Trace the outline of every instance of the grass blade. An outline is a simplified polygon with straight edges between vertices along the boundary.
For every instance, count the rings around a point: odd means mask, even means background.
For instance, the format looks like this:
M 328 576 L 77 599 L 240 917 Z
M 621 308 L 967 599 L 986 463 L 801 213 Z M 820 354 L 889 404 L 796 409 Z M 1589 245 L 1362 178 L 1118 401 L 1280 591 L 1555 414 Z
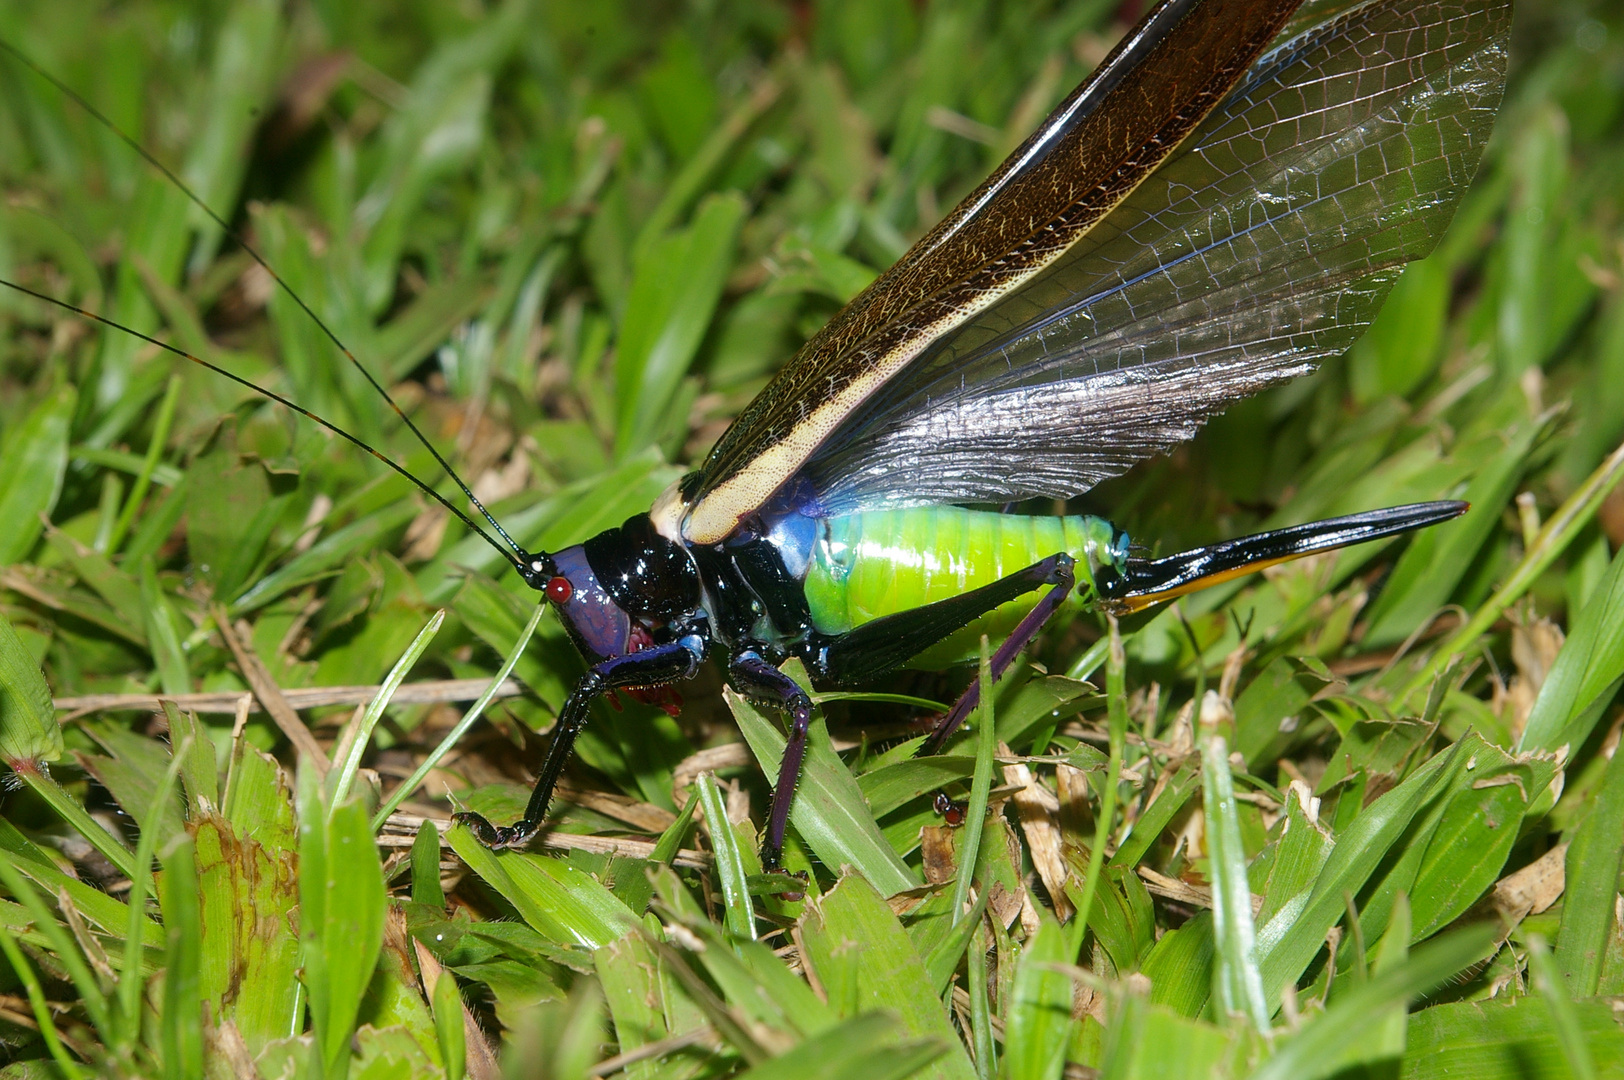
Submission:
M 14 899 L 22 903 L 33 917 L 36 930 L 47 938 L 51 950 L 66 969 L 94 1027 L 103 1040 L 111 1040 L 115 1034 L 106 996 L 79 949 L 35 889 L 8 858 L 0 858 L 0 880 Z
M 432 988 L 431 999 L 436 1036 L 447 1080 L 461 1080 L 465 1074 L 467 1059 L 467 1049 L 462 1000 L 454 974 L 442 969 Z
M 105 543 L 97 549 L 109 553 L 117 553 L 134 520 L 136 513 L 142 506 L 168 439 L 181 386 L 181 378 L 173 374 L 167 383 L 164 396 L 159 405 L 147 451 L 141 462 L 129 495 Z
M 1518 744 L 1519 751 L 1553 750 L 1567 743 L 1573 750 L 1582 745 L 1624 677 L 1624 554 L 1614 558 L 1586 604 L 1569 628 L 1570 632 L 1534 702 Z
M 1205 816 L 1213 897 L 1214 923 L 1218 950 L 1214 978 L 1214 994 L 1224 1015 L 1245 1017 L 1259 1034 L 1268 1034 L 1272 1010 L 1268 1007 L 1258 962 L 1246 857 L 1242 840 L 1228 757 L 1228 743 L 1203 714 L 1201 744 Z
M 897 855 L 880 832 L 851 773 L 831 748 L 825 720 L 819 715 L 812 721 L 801 779 L 791 813 L 792 826 L 827 867 L 853 866 L 873 885 L 888 895 L 920 886 L 918 876 Z M 729 690 L 726 698 L 740 729 L 766 776 L 776 776 L 786 741 L 780 729 L 742 698 Z
M 1417 949 L 1408 960 L 1375 976 L 1336 1000 L 1327 1011 L 1308 1023 L 1252 1074 L 1252 1080 L 1318 1080 L 1340 1068 L 1342 1051 L 1381 1024 L 1391 1008 L 1408 1002 L 1411 998 L 1441 984 L 1484 957 L 1495 945 L 1495 931 L 1486 926 L 1448 935 Z
M 1616 898 L 1624 852 L 1619 841 L 1624 834 L 1624 754 L 1615 752 L 1605 771 L 1604 778 L 1588 815 L 1575 831 L 1566 856 L 1565 900 L 1553 963 L 1564 979 L 1565 992 L 1575 997 L 1589 997 L 1597 994 L 1609 937 L 1616 931 Z
M 1104 863 L 1104 850 L 1115 814 L 1116 792 L 1122 765 L 1127 725 L 1125 677 L 1126 660 L 1118 624 L 1114 616 L 1108 616 L 1109 633 L 1106 639 L 1106 649 L 1109 752 L 1103 796 L 1083 882 L 1079 890 L 1074 890 L 1068 881 L 1067 890 L 1077 913 L 1071 925 L 1068 960 L 1080 951 L 1089 925 Z
M 194 845 L 190 836 L 180 836 L 163 859 L 164 877 L 160 890 L 165 932 L 164 1000 L 159 1019 L 164 1076 L 180 1080 L 202 1080 L 204 1065 L 201 959 L 203 932 Z
M 1528 941 L 1528 959 L 1535 989 L 1549 1011 L 1559 1048 L 1575 1080 L 1595 1080 L 1597 1073 L 1565 982 L 1543 939 L 1534 934 Z
M 509 653 L 487 688 L 453 728 L 411 775 L 393 791 L 373 817 L 372 830 L 377 832 L 401 803 L 412 795 L 431 772 L 479 719 L 522 656 L 547 605 L 543 603 L 537 605 Z
M 50 689 L 40 669 L 10 621 L 0 612 L 0 753 L 9 767 L 26 778 L 27 772 L 39 770 L 41 762 L 58 759 L 63 751 L 62 731 L 56 717 Z
M 383 940 L 386 893 L 375 843 L 362 805 L 350 800 L 324 815 L 317 791 L 320 782 L 309 769 L 301 773 L 299 894 L 303 966 L 315 1039 L 312 1048 L 314 1063 L 324 1076 L 344 1075 L 361 1002 L 375 971 Z
M 1050 918 L 1044 918 L 1035 938 L 1022 950 L 1005 1012 L 1005 1073 L 1008 1080 L 1056 1080 L 1062 1072 L 1076 1022 L 1071 1015 L 1073 991 L 1071 979 L 1062 968 L 1071 961 L 1066 932 Z
M 398 687 L 436 636 L 445 618 L 446 610 L 440 609 L 433 615 L 392 668 L 363 713 L 360 723 L 350 737 L 345 757 L 329 775 L 330 791 L 330 806 L 335 808 L 346 800 L 373 731 Z
M 414 902 L 444 909 L 446 902 L 440 879 L 440 841 L 438 829 L 433 821 L 425 821 L 414 840 L 410 857 L 412 898 Z
M 977 863 L 977 858 L 986 817 L 997 739 L 993 710 L 988 638 L 983 634 L 980 643 L 981 656 L 978 675 L 980 686 L 980 700 L 976 715 L 977 735 L 976 763 L 959 853 L 959 867 L 955 882 L 951 911 L 953 923 L 957 925 L 966 915 Z
M 714 775 L 703 772 L 696 780 L 697 798 L 701 802 L 705 817 L 705 827 L 710 839 L 718 885 L 721 891 L 725 924 L 731 933 L 744 940 L 755 940 L 755 921 L 747 881 L 747 872 L 736 834 L 726 815 L 726 805 Z
M 144 910 L 151 883 L 151 870 L 159 833 L 157 828 L 142 829 L 133 862 L 134 869 L 128 898 L 129 918 L 119 976 L 118 997 L 119 1012 L 117 1049 L 131 1054 L 139 1042 L 142 1024 L 141 1004 L 144 987 L 142 965 L 147 921 Z M 156 822 L 162 817 L 162 809 L 171 796 L 188 748 L 184 744 L 174 753 L 154 795 L 147 820 Z
M 1620 444 L 1608 457 L 1562 505 L 1544 525 L 1522 559 L 1494 593 L 1409 681 L 1395 698 L 1395 703 L 1403 703 L 1431 685 L 1434 679 L 1455 657 L 1465 654 L 1513 602 L 1522 596 L 1538 577 L 1566 548 L 1595 515 L 1602 502 L 1624 476 L 1624 444 Z
M 50 1006 L 38 977 L 30 963 L 23 954 L 14 936 L 6 926 L 0 924 L 0 951 L 4 952 L 12 970 L 24 985 L 37 1024 L 51 1056 L 66 1077 L 77 1080 L 85 1075 L 63 1045 L 51 1014 Z
M 27 555 L 44 528 L 40 515 L 51 512 L 61 491 L 68 459 L 70 426 L 78 398 L 72 385 L 63 385 L 50 392 L 18 423 L 10 429 L 0 449 L 0 520 L 8 523 L 0 533 L 0 567 L 19 562 Z

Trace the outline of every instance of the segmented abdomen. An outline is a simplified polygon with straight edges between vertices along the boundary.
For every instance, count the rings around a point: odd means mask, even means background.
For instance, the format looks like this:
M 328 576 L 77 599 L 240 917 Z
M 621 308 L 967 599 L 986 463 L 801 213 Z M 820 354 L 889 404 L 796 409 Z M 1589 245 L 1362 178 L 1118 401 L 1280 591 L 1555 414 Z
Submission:
M 940 506 L 863 512 L 820 521 L 806 580 L 806 594 L 814 626 L 823 633 L 840 634 L 877 618 L 920 607 L 983 586 L 1063 551 L 1077 561 L 1077 602 L 1093 600 L 1093 570 L 1120 562 L 1121 544 L 1113 551 L 1114 528 L 1103 519 L 1080 515 L 1063 517 L 1019 515 Z M 995 610 L 914 659 L 913 666 L 939 667 L 975 658 L 983 632 L 996 642 L 1006 636 L 1044 593 L 1040 588 Z

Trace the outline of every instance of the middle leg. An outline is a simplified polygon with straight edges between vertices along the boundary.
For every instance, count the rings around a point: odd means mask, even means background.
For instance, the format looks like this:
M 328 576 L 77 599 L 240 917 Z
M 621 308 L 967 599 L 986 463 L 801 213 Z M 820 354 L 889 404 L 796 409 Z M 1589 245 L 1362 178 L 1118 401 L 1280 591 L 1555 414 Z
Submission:
M 876 619 L 830 641 L 819 650 L 815 660 L 816 671 L 832 683 L 844 685 L 866 681 L 893 670 L 1010 600 L 1048 585 L 1048 590 L 991 658 L 992 677 L 998 679 L 1070 594 L 1075 584 L 1075 561 L 1068 553 L 1058 553 L 980 588 L 925 606 Z M 979 701 L 979 682 L 974 682 L 942 719 L 920 750 L 921 755 L 937 753 Z
M 741 693 L 750 698 L 769 702 L 785 710 L 789 718 L 789 730 L 777 780 L 773 790 L 767 825 L 761 848 L 762 867 L 767 874 L 780 870 L 788 818 L 804 759 L 812 708 L 811 700 L 801 687 L 754 650 L 743 649 L 731 659 L 729 667 L 730 678 Z

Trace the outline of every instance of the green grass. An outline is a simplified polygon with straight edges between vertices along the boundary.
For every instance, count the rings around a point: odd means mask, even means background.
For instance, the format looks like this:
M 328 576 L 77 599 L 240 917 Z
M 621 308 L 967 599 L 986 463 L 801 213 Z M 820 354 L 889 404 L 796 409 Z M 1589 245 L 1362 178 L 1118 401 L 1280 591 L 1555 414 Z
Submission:
M 757 876 L 757 833 L 783 732 L 707 674 L 678 720 L 634 703 L 594 715 L 569 778 L 574 793 L 545 852 L 491 854 L 445 823 L 456 803 L 509 820 L 579 660 L 550 616 L 524 646 L 536 598 L 486 548 L 370 458 L 210 374 L 32 301 L 0 295 L 0 748 L 12 773 L 0 821 L 0 1075 L 632 1077 L 1600 1077 L 1624 1070 L 1624 929 L 1616 920 L 1624 798 L 1616 696 L 1624 671 L 1624 499 L 1612 493 L 1624 429 L 1624 298 L 1618 238 L 1624 24 L 1612 8 L 1578 2 L 1519 9 L 1512 86 L 1480 178 L 1436 256 L 1409 269 L 1376 327 L 1345 359 L 1216 419 L 1196 441 L 1081 500 L 1165 551 L 1272 524 L 1427 498 L 1470 498 L 1472 514 L 1406 542 L 1280 568 L 1123 623 L 1118 650 L 1096 617 L 1053 629 L 946 757 L 910 761 L 905 703 L 839 701 L 815 727 L 788 857 L 811 874 L 806 900 L 788 903 Z M 107 112 L 241 227 L 478 488 L 521 544 L 557 548 L 644 510 L 805 338 L 1000 159 L 1111 43 L 1114 5 L 862 2 L 647 4 L 119 5 L 60 2 L 0 8 L 0 32 Z M 155 333 L 335 419 L 427 477 L 432 464 L 300 311 L 169 186 L 35 76 L 0 62 L 0 274 Z M 507 664 L 526 692 L 498 695 L 455 745 L 438 749 L 468 701 L 304 707 L 300 753 L 267 711 L 234 712 L 248 685 L 221 622 L 282 690 L 460 679 L 485 680 Z M 56 710 L 51 696 L 206 694 L 180 709 Z M 929 803 L 943 786 L 989 810 L 979 829 L 945 830 Z M 972 676 L 962 672 L 881 689 L 944 700 Z

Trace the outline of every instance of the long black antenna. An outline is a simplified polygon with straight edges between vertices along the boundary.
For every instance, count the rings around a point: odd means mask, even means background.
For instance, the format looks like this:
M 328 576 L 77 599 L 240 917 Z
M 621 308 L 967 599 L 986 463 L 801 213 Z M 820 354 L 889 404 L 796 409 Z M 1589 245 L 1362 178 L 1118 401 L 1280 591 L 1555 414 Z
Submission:
M 404 467 L 336 424 L 281 395 L 183 349 L 94 312 L 12 281 L 0 277 L 0 285 L 132 336 L 199 365 L 290 409 L 339 436 L 365 451 L 411 482 L 451 512 L 488 543 L 523 574 L 527 571 L 526 563 L 503 547 L 472 518 L 433 488 L 412 474 Z
M 257 251 L 177 175 L 79 93 L 30 58 L 1 36 L 0 48 L 28 68 L 112 132 L 148 164 L 166 178 L 251 257 L 300 308 L 384 400 L 515 555 L 503 554 L 521 568 L 528 552 L 515 542 L 436 448 L 333 331 Z M 197 357 L 100 316 L 6 281 L 0 283 L 143 339 L 200 364 L 289 407 L 355 443 L 399 472 L 448 508 L 495 547 L 502 550 L 476 523 L 434 490 L 388 458 L 330 422 L 281 397 Z

